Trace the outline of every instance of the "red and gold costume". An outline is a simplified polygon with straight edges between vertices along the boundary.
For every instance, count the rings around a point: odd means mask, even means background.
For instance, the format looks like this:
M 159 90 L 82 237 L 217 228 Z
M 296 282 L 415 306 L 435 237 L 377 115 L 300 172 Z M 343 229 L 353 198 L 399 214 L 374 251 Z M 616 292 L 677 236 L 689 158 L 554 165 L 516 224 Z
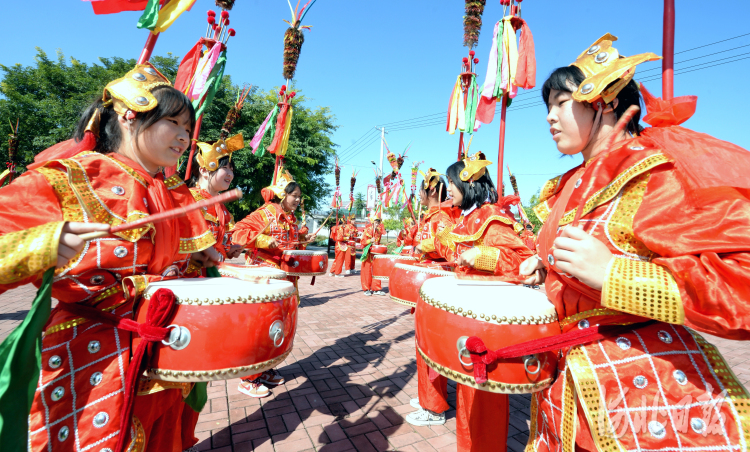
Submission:
M 429 209 L 424 216 L 423 221 L 417 233 L 415 243 L 418 243 L 426 258 L 432 260 L 445 260 L 435 250 L 435 237 L 447 228 L 453 227 L 455 223 L 455 217 L 460 216 L 460 211 L 452 206 L 452 200 L 447 200 L 438 206 L 434 206 Z
M 381 281 L 379 280 L 373 279 L 372 268 L 372 253 L 369 253 L 362 262 L 360 273 L 362 290 L 367 291 L 377 291 L 381 290 Z M 360 242 L 364 248 L 371 244 L 379 244 L 383 233 L 383 225 L 376 225 L 374 221 L 376 217 L 372 216 L 371 219 L 371 223 L 366 226 L 362 234 L 361 240 Z
M 405 220 L 404 228 L 399 233 L 397 237 L 397 247 L 406 246 L 412 246 L 415 244 L 415 240 L 418 230 L 418 225 L 415 225 L 412 219 L 409 218 Z
M 645 129 L 641 135 L 619 142 L 608 154 L 599 156 L 550 181 L 543 187 L 536 213 L 544 223 L 539 243 L 547 230 L 559 224 L 548 224 L 551 210 L 564 201 L 559 227 L 570 224 L 585 195 L 580 227 L 606 245 L 613 256 L 607 268 L 603 288 L 600 292 L 549 267 L 545 290 L 557 309 L 563 331 L 597 325 L 642 323 L 650 319 L 657 321 L 613 337 L 563 350 L 557 379 L 550 388 L 532 396 L 530 436 L 526 451 L 615 450 L 746 450 L 750 428 L 750 395 L 734 375 L 723 357 L 696 330 L 735 340 L 750 340 L 750 246 L 748 242 L 748 186 L 702 186 L 705 180 L 691 178 L 687 169 L 700 165 L 718 166 L 733 160 L 732 170 L 750 171 L 747 157 L 732 159 L 736 146 L 670 124 Z M 704 176 L 732 184 L 731 170 Z M 708 152 L 720 160 L 710 162 L 694 157 Z M 650 117 L 656 100 L 645 94 Z M 570 198 L 561 200 L 563 189 L 571 184 Z M 612 38 L 594 44 L 610 49 Z M 547 261 L 548 249 L 539 251 Z M 585 170 L 599 164 L 597 171 Z M 587 197 L 583 191 L 592 183 Z
M 203 216 L 207 223 L 217 242 L 213 247 L 225 258 L 227 258 L 227 254 L 233 244 L 232 239 L 232 230 L 235 224 L 233 216 L 223 204 L 216 205 L 207 207 L 203 212 Z M 206 199 L 210 199 L 211 195 L 205 190 L 200 188 L 191 188 L 190 190 L 197 202 Z
M 348 252 L 345 261 L 345 269 L 352 272 L 355 270 L 356 250 L 356 244 L 353 246 L 349 246 Z M 358 235 L 358 231 L 356 227 L 353 222 L 354 217 L 353 213 L 350 218 L 349 218 L 345 227 L 348 236 L 348 240 L 355 243 Z
M 514 228 L 516 223 L 506 209 L 494 204 L 486 203 L 463 211 L 454 224 L 436 235 L 433 241 L 436 253 L 450 262 L 455 262 L 460 255 L 474 247 L 480 251 L 473 268 L 461 266 L 456 267 L 456 273 L 467 274 L 505 276 L 516 276 L 521 263 L 533 255 L 532 251 L 522 243 Z M 482 451 L 496 449 L 498 444 L 505 444 L 508 432 L 509 412 L 508 395 L 481 391 L 458 383 L 456 397 L 456 430 L 458 451 Z M 465 168 L 460 174 L 465 183 L 473 178 L 480 179 L 488 163 L 480 153 L 464 161 Z M 490 424 L 494 428 L 487 428 Z
M 347 225 L 341 221 L 340 221 L 338 225 L 333 228 L 331 238 L 335 243 L 335 259 L 330 273 L 337 275 L 341 274 L 345 261 L 347 258 L 349 253 L 347 244 L 348 240 Z
M 60 302 L 52 312 L 42 340 L 41 377 L 30 415 L 30 450 L 70 450 L 77 448 L 115 449 L 124 391 L 124 377 L 130 362 L 131 333 L 82 318 L 65 311 L 65 304 L 78 303 L 126 318 L 133 318 L 134 303 L 149 281 L 178 276 L 187 270 L 190 254 L 213 246 L 214 238 L 199 214 L 174 221 L 175 230 L 150 226 L 87 242 L 82 252 L 65 266 L 56 270 L 51 295 Z M 42 272 L 56 264 L 59 237 L 65 221 L 109 223 L 113 226 L 147 216 L 166 203 L 175 207 L 192 204 L 195 200 L 179 177 L 152 178 L 135 163 L 120 155 L 85 152 L 72 158 L 50 161 L 24 174 L 0 192 L 0 249 L 4 250 L 0 263 L 0 292 L 30 283 L 39 284 Z M 192 410 L 182 402 L 192 387 L 192 383 L 175 383 L 143 379 L 138 389 L 131 427 L 133 450 L 181 451 L 195 443 L 192 430 L 183 431 L 179 422 L 182 410 Z

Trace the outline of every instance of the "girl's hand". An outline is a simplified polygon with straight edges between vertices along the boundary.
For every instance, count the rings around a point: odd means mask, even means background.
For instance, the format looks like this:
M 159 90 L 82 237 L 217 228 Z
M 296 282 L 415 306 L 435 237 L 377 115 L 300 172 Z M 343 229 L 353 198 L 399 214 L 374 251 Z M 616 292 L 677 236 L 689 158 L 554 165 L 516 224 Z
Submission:
M 217 264 L 222 262 L 222 256 L 212 246 L 202 251 L 191 255 L 191 261 L 201 267 L 213 267 Z
M 546 278 L 547 273 L 542 262 L 536 254 L 523 262 L 518 270 L 521 276 L 530 276 L 522 282 L 525 284 L 534 286 L 543 284 Z
M 86 242 L 79 237 L 80 234 L 103 231 L 109 231 L 110 225 L 107 224 L 95 223 L 67 222 L 64 226 L 59 241 L 56 267 L 61 267 L 65 265 L 72 259 L 80 253 L 84 247 Z
M 243 249 L 244 248 L 240 245 L 231 245 L 229 250 L 227 253 L 227 257 L 231 259 L 238 257 L 241 253 Z
M 466 251 L 460 255 L 456 262 L 460 266 L 464 266 L 473 268 L 475 265 L 476 257 L 480 254 L 480 250 L 476 248 L 473 248 Z
M 575 277 L 588 286 L 596 290 L 601 290 L 606 276 L 606 269 L 613 256 L 605 244 L 587 233 L 578 227 L 566 226 L 563 230 L 561 236 L 555 239 L 553 254 L 555 261 L 555 267 L 561 271 Z
M 272 240 L 268 243 L 267 248 L 268 249 L 275 249 L 279 246 L 277 241 L 276 238 L 272 238 Z

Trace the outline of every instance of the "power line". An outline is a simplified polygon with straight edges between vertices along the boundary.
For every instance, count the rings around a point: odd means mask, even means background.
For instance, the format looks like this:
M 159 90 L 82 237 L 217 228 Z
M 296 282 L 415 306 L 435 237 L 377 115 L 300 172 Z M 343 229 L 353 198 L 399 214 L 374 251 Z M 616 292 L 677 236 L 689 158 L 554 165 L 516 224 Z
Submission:
M 374 128 L 369 130 L 354 142 L 351 144 L 344 150 L 340 153 L 336 153 L 341 157 L 348 152 L 361 140 L 367 135 L 371 133 L 377 129 L 375 129 Z
M 681 64 L 686 62 L 704 58 L 722 53 L 724 53 L 741 48 L 750 47 L 750 44 L 745 45 L 709 54 L 677 62 L 674 64 Z M 640 71 L 640 74 L 656 70 L 661 69 L 660 67 L 656 67 Z M 746 55 L 744 54 L 734 55 L 737 56 Z M 718 59 L 714 61 L 719 61 Z

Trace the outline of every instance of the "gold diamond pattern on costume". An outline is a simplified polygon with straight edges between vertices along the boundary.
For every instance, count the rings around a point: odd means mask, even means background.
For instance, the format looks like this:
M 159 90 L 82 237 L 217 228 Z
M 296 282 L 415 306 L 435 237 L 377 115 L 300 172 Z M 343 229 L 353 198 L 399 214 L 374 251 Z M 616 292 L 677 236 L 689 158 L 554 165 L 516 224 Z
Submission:
M 500 254 L 500 249 L 483 245 L 475 246 L 481 252 L 476 258 L 474 268 L 478 270 L 494 273 Z
M 10 233 L 0 236 L 0 284 L 10 284 L 41 273 L 55 266 L 57 262 L 58 246 L 64 222 L 53 222 L 21 231 Z
M 644 173 L 630 180 L 623 188 L 621 196 L 617 201 L 615 210 L 607 223 L 607 228 L 609 237 L 613 245 L 622 252 L 648 261 L 654 254 L 639 240 L 635 236 L 633 226 L 634 218 L 642 202 L 650 177 L 650 173 Z
M 602 306 L 631 314 L 649 318 L 673 324 L 683 324 L 685 319 L 680 293 L 676 281 L 667 269 L 656 264 L 617 257 L 614 257 L 609 265 L 602 292 Z
M 66 173 L 60 170 L 51 168 L 41 167 L 36 170 L 44 176 L 47 181 L 54 190 L 60 204 L 63 214 L 63 221 L 81 222 L 84 221 L 83 210 L 68 182 L 68 178 Z

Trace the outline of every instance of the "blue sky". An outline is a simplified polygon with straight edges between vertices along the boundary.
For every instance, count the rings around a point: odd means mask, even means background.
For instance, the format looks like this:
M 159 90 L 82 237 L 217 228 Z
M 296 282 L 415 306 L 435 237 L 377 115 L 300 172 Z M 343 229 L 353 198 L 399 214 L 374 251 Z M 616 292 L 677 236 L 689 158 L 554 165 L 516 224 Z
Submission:
M 387 139 L 394 151 L 402 151 L 410 140 L 414 143 L 407 156 L 442 171 L 456 159 L 458 136 L 444 132 L 444 115 L 461 60 L 468 50 L 462 46 L 463 0 L 381 0 L 373 3 L 360 0 L 318 0 L 304 22 L 314 27 L 306 36 L 294 85 L 308 97 L 310 104 L 330 106 L 340 126 L 333 138 L 343 156 L 343 191 L 348 192 L 348 178 L 353 168 L 361 169 L 356 188 L 361 192 L 373 178 L 371 160 L 379 160 L 379 141 L 366 134 L 376 126 L 386 123 Z M 675 76 L 675 95 L 698 95 L 698 113 L 684 125 L 750 149 L 750 137 L 740 109 L 750 70 L 750 30 L 750 2 L 739 0 L 716 2 L 678 0 L 677 9 L 676 52 L 747 34 L 739 38 L 677 55 L 676 62 L 723 52 L 676 65 L 676 69 L 719 59 L 732 63 Z M 658 0 L 604 1 L 525 0 L 522 13 L 535 37 L 538 87 L 554 68 L 570 64 L 580 52 L 607 31 L 619 37 L 616 46 L 624 56 L 650 51 L 661 55 L 662 27 L 662 2 Z M 75 0 L 35 1 L 32 15 L 27 2 L 6 2 L 3 8 L 6 19 L 6 36 L 17 36 L 0 57 L 2 64 L 32 64 L 37 45 L 53 56 L 57 48 L 83 62 L 95 63 L 98 57 L 138 57 L 147 33 L 135 28 L 138 12 L 95 17 L 88 2 Z M 237 0 L 230 23 L 238 32 L 229 44 L 227 72 L 236 84 L 249 83 L 265 89 L 281 85 L 283 37 L 290 15 L 286 0 Z M 560 159 L 548 130 L 545 106 L 520 107 L 539 103 L 539 91 L 516 98 L 517 110 L 508 113 L 505 161 L 517 175 L 523 199 L 527 199 L 548 179 L 580 163 L 580 157 Z M 159 38 L 154 54 L 163 55 L 169 52 L 182 56 L 205 30 L 205 10 L 215 7 L 212 0 L 197 0 L 196 5 Z M 492 27 L 503 14 L 498 0 L 488 0 L 477 50 L 479 83 L 484 81 Z M 483 150 L 491 161 L 497 160 L 499 117 L 476 133 L 471 151 Z M 659 62 L 640 65 L 635 79 L 659 74 Z M 660 78 L 644 83 L 655 95 L 661 92 Z

